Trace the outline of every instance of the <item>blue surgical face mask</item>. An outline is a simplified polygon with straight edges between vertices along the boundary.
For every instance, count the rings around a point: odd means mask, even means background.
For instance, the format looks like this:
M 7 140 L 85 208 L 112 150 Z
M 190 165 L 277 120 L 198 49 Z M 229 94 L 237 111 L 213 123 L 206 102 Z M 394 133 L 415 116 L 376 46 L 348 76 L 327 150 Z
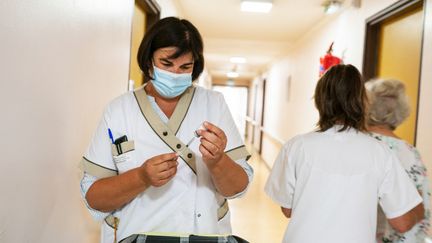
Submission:
M 182 94 L 186 89 L 192 85 L 192 73 L 186 73 L 178 74 L 167 71 L 160 69 L 155 66 L 153 66 L 154 73 L 152 83 L 158 93 L 162 96 L 166 98 L 173 98 L 178 96 Z

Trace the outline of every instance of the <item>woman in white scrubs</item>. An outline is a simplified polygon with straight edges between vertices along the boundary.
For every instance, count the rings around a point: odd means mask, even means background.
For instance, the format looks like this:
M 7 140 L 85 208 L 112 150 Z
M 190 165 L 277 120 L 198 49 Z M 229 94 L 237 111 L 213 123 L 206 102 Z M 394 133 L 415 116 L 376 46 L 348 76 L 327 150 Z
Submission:
M 139 49 L 138 62 L 145 78 L 145 85 L 137 90 L 125 94 L 115 99 L 107 106 L 89 147 L 82 160 L 84 174 L 81 184 L 81 190 L 87 206 L 94 217 L 104 221 L 102 225 L 101 242 L 199 242 L 203 240 L 207 242 L 242 242 L 231 235 L 230 214 L 227 199 L 238 197 L 244 193 L 252 179 L 253 171 L 247 162 L 249 155 L 237 130 L 222 94 L 194 86 L 193 82 L 202 73 L 204 65 L 202 39 L 197 29 L 188 21 L 172 17 L 159 20 L 146 34 Z
M 328 70 L 318 81 L 315 91 L 314 100 L 319 113 L 318 127 L 316 131 L 296 136 L 285 144 L 275 162 L 265 187 L 267 194 L 280 205 L 285 216 L 291 218 L 284 236 L 283 242 L 294 243 L 373 243 L 375 239 L 377 216 L 377 204 L 381 205 L 391 226 L 401 232 L 407 231 L 424 216 L 423 201 L 396 158 L 386 145 L 369 136 L 366 130 L 366 91 L 359 71 L 353 65 L 336 65 Z
M 378 215 L 377 242 L 396 243 L 410 243 L 425 242 L 425 238 L 428 233 L 430 214 L 430 207 L 429 180 L 427 179 L 426 168 L 417 149 L 410 144 L 400 138 L 395 133 L 395 129 L 410 115 L 410 109 L 407 97 L 405 93 L 405 86 L 401 81 L 390 79 L 378 79 L 366 82 L 366 86 L 370 103 L 368 121 L 368 130 L 372 132 L 372 136 L 378 140 L 385 143 L 399 159 L 400 163 L 423 198 L 423 205 L 425 209 L 424 219 L 417 223 L 412 229 L 405 233 L 400 233 L 395 230 L 389 225 L 381 208 L 379 208 Z

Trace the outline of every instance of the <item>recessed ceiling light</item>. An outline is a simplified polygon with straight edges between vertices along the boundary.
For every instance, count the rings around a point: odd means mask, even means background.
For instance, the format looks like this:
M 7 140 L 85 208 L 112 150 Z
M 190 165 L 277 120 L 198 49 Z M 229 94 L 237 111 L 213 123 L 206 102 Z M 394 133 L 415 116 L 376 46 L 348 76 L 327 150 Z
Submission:
M 335 0 L 331 0 L 323 3 L 324 8 L 324 12 L 327 14 L 332 14 L 337 12 L 341 9 L 342 5 L 342 2 Z
M 235 85 L 235 81 L 231 79 L 229 79 L 226 81 L 226 85 L 230 86 L 234 86 Z
M 227 75 L 227 77 L 231 78 L 235 78 L 239 77 L 239 73 L 232 71 L 230 72 L 229 72 L 225 75 Z
M 231 63 L 238 63 L 243 64 L 241 63 L 246 63 L 246 58 L 242 57 L 231 57 L 230 60 Z
M 241 5 L 241 11 L 246 12 L 250 12 L 267 13 L 271 10 L 273 5 L 271 1 L 272 0 L 242 0 Z

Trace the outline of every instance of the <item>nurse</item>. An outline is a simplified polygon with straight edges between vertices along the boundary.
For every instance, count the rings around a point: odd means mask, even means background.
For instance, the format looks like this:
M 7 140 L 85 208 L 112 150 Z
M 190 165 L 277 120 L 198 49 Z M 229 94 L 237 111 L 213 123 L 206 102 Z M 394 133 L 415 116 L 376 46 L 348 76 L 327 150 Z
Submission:
M 132 92 L 127 93 L 113 100 L 106 108 L 87 151 L 82 158 L 83 177 L 81 184 L 81 190 L 87 206 L 94 217 L 104 221 L 102 225 L 101 242 L 166 242 L 170 240 L 182 241 L 204 238 L 209 238 L 210 242 L 242 242 L 231 235 L 230 213 L 227 199 L 237 198 L 245 192 L 253 177 L 253 171 L 247 162 L 249 155 L 237 130 L 222 94 L 194 86 L 193 81 L 197 79 L 204 69 L 203 46 L 202 39 L 197 29 L 188 21 L 172 17 L 159 20 L 145 35 L 138 52 L 138 62 L 145 78 L 144 86 Z M 200 137 L 186 145 L 196 133 Z M 214 237 L 206 237 L 201 235 L 218 235 Z
M 336 65 L 329 69 L 319 80 L 316 86 L 314 98 L 319 114 L 318 128 L 314 131 L 294 137 L 284 145 L 275 162 L 265 187 L 265 192 L 280 206 L 285 217 L 291 218 L 283 239 L 283 243 L 371 243 L 375 242 L 375 236 L 377 220 L 377 205 L 381 206 L 390 225 L 398 232 L 405 232 L 424 217 L 423 200 L 400 164 L 396 156 L 389 150 L 388 146 L 372 138 L 366 131 L 366 91 L 359 71 L 353 65 Z

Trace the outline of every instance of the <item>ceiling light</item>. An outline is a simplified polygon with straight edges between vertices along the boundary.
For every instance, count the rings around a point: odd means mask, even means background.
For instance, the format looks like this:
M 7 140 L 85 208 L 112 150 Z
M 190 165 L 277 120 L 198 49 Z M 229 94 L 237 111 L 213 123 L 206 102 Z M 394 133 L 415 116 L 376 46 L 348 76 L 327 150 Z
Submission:
M 242 0 L 241 5 L 241 11 L 246 12 L 252 12 L 267 13 L 271 10 L 273 5 L 271 1 L 272 0 Z
M 340 1 L 332 0 L 331 1 L 327 1 L 323 3 L 324 8 L 324 12 L 327 14 L 331 14 L 335 13 L 340 10 L 341 6 L 342 8 L 342 3 Z
M 361 6 L 361 0 L 352 0 L 351 2 L 351 6 L 352 6 L 356 8 L 360 8 Z
M 239 77 L 239 73 L 232 71 L 231 71 L 226 74 L 228 78 L 235 78 Z
M 241 64 L 246 63 L 246 58 L 242 57 L 231 57 L 230 60 L 231 63 L 237 63 Z
M 235 85 L 235 81 L 231 79 L 229 79 L 226 81 L 226 85 L 229 86 L 234 86 Z

